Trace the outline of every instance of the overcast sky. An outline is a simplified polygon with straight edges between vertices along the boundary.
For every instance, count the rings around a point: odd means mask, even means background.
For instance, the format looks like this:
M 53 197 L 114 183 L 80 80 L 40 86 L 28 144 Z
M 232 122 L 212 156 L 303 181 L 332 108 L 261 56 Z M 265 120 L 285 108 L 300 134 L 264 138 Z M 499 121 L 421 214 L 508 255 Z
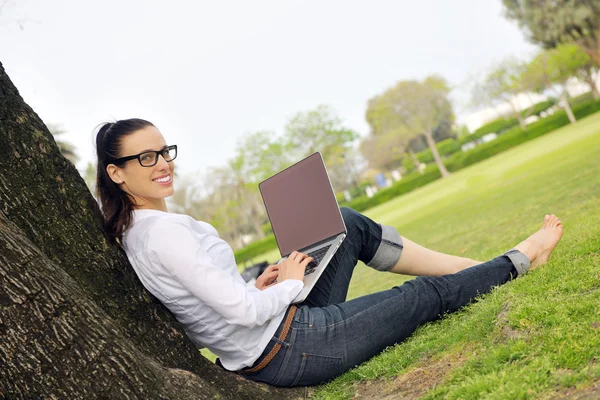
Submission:
M 76 1 L 8 0 L 0 15 L 0 61 L 26 101 L 46 123 L 59 124 L 68 132 L 62 138 L 75 144 L 82 160 L 77 166 L 83 171 L 87 162 L 94 160 L 94 129 L 101 121 L 137 117 L 150 120 L 161 130 L 168 143 L 179 145 L 178 169 L 183 173 L 205 170 L 208 166 L 220 166 L 233 156 L 237 138 L 247 133 L 259 130 L 272 130 L 280 134 L 290 115 L 325 103 L 334 107 L 346 125 L 364 135 L 369 133 L 364 117 L 367 100 L 402 79 L 419 79 L 436 72 L 459 87 L 473 74 L 483 71 L 507 55 L 525 56 L 534 50 L 516 26 L 502 18 L 501 0 L 292 1 L 288 0 L 220 1 L 168 1 L 130 0 Z M 455 110 L 460 120 L 468 112 L 457 100 Z M 458 90 L 454 98 L 465 98 Z

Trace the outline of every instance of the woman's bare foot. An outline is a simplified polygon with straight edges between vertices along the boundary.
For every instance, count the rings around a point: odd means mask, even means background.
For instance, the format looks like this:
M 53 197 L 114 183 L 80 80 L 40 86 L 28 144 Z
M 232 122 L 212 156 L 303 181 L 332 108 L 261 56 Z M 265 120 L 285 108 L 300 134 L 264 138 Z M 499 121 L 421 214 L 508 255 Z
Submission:
M 535 233 L 514 248 L 525 254 L 531 262 L 531 269 L 533 269 L 540 265 L 545 264 L 548 260 L 549 256 L 561 238 L 563 233 L 562 222 L 553 214 L 551 215 L 546 215 L 541 228 Z

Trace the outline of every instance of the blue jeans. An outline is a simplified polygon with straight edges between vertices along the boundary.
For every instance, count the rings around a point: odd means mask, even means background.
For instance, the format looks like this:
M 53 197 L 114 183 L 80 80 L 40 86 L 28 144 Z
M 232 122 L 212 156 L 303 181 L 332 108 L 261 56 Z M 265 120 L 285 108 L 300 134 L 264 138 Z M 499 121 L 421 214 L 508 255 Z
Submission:
M 273 359 L 262 371 L 244 375 L 250 379 L 276 386 L 288 387 L 312 385 L 324 382 L 336 377 L 376 355 L 389 346 L 400 342 L 412 334 L 418 326 L 438 318 L 444 313 L 454 311 L 469 303 L 478 296 L 512 279 L 529 266 L 529 260 L 520 252 L 513 250 L 488 262 L 469 268 L 454 274 L 437 277 L 420 277 L 388 290 L 345 301 L 353 270 L 359 259 L 377 270 L 390 270 L 400 257 L 403 246 L 401 238 L 394 228 L 379 225 L 368 218 L 348 208 L 341 208 L 348 233 L 345 240 L 305 301 L 299 305 L 287 338 L 282 343 L 278 338 L 282 329 L 283 322 L 255 364 L 259 363 L 278 341 L 283 346 Z

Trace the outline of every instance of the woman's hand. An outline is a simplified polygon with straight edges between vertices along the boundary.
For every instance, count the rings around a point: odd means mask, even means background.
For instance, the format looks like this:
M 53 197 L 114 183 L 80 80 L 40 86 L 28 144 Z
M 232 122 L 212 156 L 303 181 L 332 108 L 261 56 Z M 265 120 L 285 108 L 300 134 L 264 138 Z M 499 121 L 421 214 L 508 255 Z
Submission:
M 277 278 L 279 274 L 279 265 L 269 265 L 263 272 L 256 280 L 255 285 L 256 288 L 263 290 L 270 286 L 271 286 L 277 283 Z
M 293 251 L 286 260 L 278 264 L 279 270 L 279 275 L 277 281 L 281 282 L 285 280 L 290 279 L 303 280 L 306 267 L 313 259 L 305 254 L 295 251 Z

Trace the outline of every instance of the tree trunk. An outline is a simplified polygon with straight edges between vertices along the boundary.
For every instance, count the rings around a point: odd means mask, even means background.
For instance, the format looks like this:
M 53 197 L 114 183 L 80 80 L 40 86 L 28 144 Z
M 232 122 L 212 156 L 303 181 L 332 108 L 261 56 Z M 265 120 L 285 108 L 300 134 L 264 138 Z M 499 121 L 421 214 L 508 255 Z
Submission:
M 434 140 L 431 131 L 424 134 L 435 161 L 441 173 L 442 177 L 446 177 L 450 175 L 442 161 L 437 148 Z
M 515 105 L 512 100 L 509 99 L 509 102 L 513 110 L 514 116 L 518 119 L 520 127 L 523 131 L 527 130 L 527 126 L 525 122 L 525 118 L 519 108 L 519 105 Z
M 593 98 L 597 100 L 600 98 L 600 93 L 597 86 L 592 73 L 588 74 L 587 73 L 583 76 L 583 80 L 587 83 L 591 90 L 593 95 Z
M 175 399 L 208 398 L 234 399 L 302 397 L 304 391 L 275 389 L 255 383 L 223 370 L 202 357 L 167 309 L 142 287 L 122 250 L 108 244 L 103 233 L 99 208 L 74 166 L 61 155 L 55 142 L 40 118 L 25 104 L 0 64 L 0 165 L 5 172 L 0 177 L 0 398 L 171 398 Z
M 520 112 L 516 114 L 519 122 L 520 128 L 523 130 L 527 130 L 527 126 L 523 117 Z
M 572 124 L 576 123 L 576 119 L 571 108 L 568 99 L 569 98 L 565 95 L 562 96 L 562 101 L 563 107 L 565 110 L 569 120 Z
M 586 46 L 582 43 L 578 43 L 583 50 L 592 58 L 597 65 L 600 65 L 600 43 L 596 43 L 596 41 L 591 42 L 597 46 Z M 600 31 L 598 34 L 597 32 L 597 34 L 600 39 Z

